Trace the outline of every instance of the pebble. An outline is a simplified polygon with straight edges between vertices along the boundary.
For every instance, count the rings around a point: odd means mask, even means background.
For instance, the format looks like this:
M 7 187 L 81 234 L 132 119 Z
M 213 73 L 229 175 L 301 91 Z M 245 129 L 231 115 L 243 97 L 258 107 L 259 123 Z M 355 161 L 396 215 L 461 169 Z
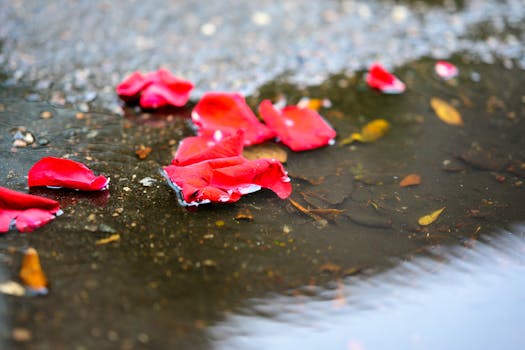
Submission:
M 53 117 L 53 116 L 52 112 L 48 111 L 43 111 L 40 113 L 40 117 L 43 119 L 49 119 Z
M 154 183 L 156 183 L 156 179 L 150 177 L 146 177 L 140 180 L 139 181 L 140 184 L 145 187 L 149 187 L 153 186 Z
M 26 342 L 31 340 L 32 339 L 32 335 L 31 331 L 26 328 L 16 327 L 18 328 L 14 328 L 12 332 L 12 336 L 13 340 L 20 342 Z

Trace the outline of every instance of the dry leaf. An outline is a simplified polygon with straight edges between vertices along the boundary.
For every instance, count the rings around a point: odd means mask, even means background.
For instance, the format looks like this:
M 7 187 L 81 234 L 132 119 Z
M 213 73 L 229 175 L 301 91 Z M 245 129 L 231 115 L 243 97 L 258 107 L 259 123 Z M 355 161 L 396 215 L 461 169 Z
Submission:
M 325 263 L 320 267 L 320 271 L 322 272 L 329 273 L 337 274 L 338 273 L 342 270 L 342 267 L 339 265 L 332 263 Z
M 286 163 L 287 159 L 287 154 L 286 150 L 277 144 L 267 143 L 253 146 L 245 147 L 243 150 L 243 155 L 246 159 L 251 160 L 255 160 L 265 158 L 274 159 L 282 163 Z
M 320 229 L 321 228 L 327 225 L 327 220 L 322 217 L 319 215 L 312 212 L 311 210 L 304 207 L 302 205 L 295 201 L 289 198 L 289 202 L 298 210 L 304 214 L 315 220 L 315 221 Z
M 433 97 L 430 102 L 431 106 L 434 110 L 437 116 L 444 122 L 451 125 L 463 125 L 463 121 L 460 113 L 455 108 L 445 101 L 435 97 Z
M 377 140 L 385 135 L 388 131 L 390 127 L 389 122 L 384 119 L 376 119 L 364 125 L 360 133 L 353 133 L 348 137 L 342 140 L 341 143 L 343 145 L 349 144 L 355 141 L 362 142 L 372 142 Z
M 253 215 L 249 209 L 245 208 L 241 208 L 237 214 L 236 213 L 235 219 L 238 221 L 244 220 L 245 221 L 253 221 L 254 219 Z
M 418 185 L 421 183 L 421 178 L 419 174 L 409 174 L 402 179 L 399 185 L 402 187 L 404 187 Z
M 114 234 L 106 238 L 100 239 L 95 242 L 96 245 L 102 245 L 106 244 L 120 240 L 120 235 L 118 234 Z
M 37 251 L 33 248 L 28 248 L 25 253 L 19 275 L 22 281 L 28 288 L 33 290 L 39 293 L 47 293 L 47 280 L 45 275 L 42 269 Z
M 153 148 L 142 145 L 140 145 L 140 146 L 135 152 L 138 158 L 142 160 L 148 157 L 148 156 L 152 151 L 152 149 Z
M 418 221 L 418 224 L 422 226 L 427 226 L 433 223 L 440 215 L 445 209 L 445 207 L 442 208 L 431 213 L 427 215 L 420 217 Z

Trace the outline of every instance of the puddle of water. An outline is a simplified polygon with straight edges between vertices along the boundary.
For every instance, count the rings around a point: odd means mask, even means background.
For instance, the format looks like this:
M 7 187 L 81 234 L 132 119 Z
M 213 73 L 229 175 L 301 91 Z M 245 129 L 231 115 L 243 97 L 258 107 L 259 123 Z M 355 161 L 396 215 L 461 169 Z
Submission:
M 170 161 L 180 139 L 193 134 L 187 119 L 188 110 L 167 110 L 165 119 L 128 108 L 124 117 L 105 113 L 82 113 L 44 101 L 34 101 L 31 88 L 7 86 L 0 90 L 0 154 L 1 158 L 0 175 L 7 187 L 25 191 L 27 169 L 44 155 L 67 156 L 88 164 L 95 172 L 111 177 L 109 196 L 82 196 L 74 192 L 45 190 L 38 193 L 60 200 L 65 214 L 31 235 L 12 232 L 2 237 L 0 249 L 12 258 L 6 266 L 9 275 L 16 277 L 21 250 L 29 245 L 36 247 L 51 284 L 49 296 L 7 303 L 12 325 L 32 330 L 32 343 L 47 348 L 74 347 L 96 347 L 209 348 L 215 346 L 207 337 L 207 328 L 222 322 L 227 315 L 243 308 L 249 301 L 311 285 L 324 287 L 351 271 L 392 266 L 392 258 L 416 255 L 430 245 L 453 245 L 524 219 L 522 174 L 504 167 L 492 169 L 493 161 L 520 165 L 524 158 L 522 83 L 525 79 L 523 70 L 504 70 L 498 65 L 475 64 L 462 55 L 453 59 L 462 69 L 456 84 L 435 79 L 431 59 L 412 62 L 396 72 L 408 85 L 407 93 L 399 96 L 383 96 L 365 87 L 360 74 L 354 76 L 336 75 L 318 87 L 300 88 L 280 83 L 266 86 L 248 100 L 254 106 L 264 98 L 284 94 L 292 104 L 302 96 L 329 98 L 333 106 L 322 112 L 343 138 L 373 118 L 386 118 L 392 125 L 391 131 L 381 140 L 368 145 L 334 146 L 310 152 L 289 154 L 287 165 L 294 188 L 293 199 L 305 206 L 343 210 L 342 214 L 327 218 L 324 223 L 299 213 L 290 202 L 281 200 L 268 191 L 257 192 L 232 205 L 200 207 L 195 213 L 178 206 L 176 196 L 157 171 Z M 436 118 L 428 102 L 433 95 L 448 100 L 462 112 L 466 127 L 449 127 Z M 36 146 L 12 149 L 11 129 L 24 126 L 37 138 Z M 447 208 L 436 223 L 427 228 L 418 227 L 417 218 L 443 206 Z M 399 181 L 405 174 L 418 172 L 424 181 L 416 188 L 399 188 Z M 97 247 L 95 241 L 119 232 L 120 242 Z M 143 145 L 154 149 L 146 159 L 139 161 L 134 152 Z M 253 214 L 254 221 L 237 221 L 236 214 L 248 210 Z M 140 181 L 148 176 L 157 181 L 147 188 Z M 51 112 L 52 118 L 41 118 L 42 111 Z M 330 267 L 336 266 L 339 272 L 325 273 Z M 465 162 L 457 159 L 468 151 Z M 43 137 L 49 142 L 37 144 Z
M 214 349 L 348 349 L 352 350 L 381 349 L 489 349 L 494 348 L 521 349 L 524 341 L 522 316 L 525 309 L 525 225 L 513 227 L 512 233 L 504 232 L 488 238 L 487 242 L 472 242 L 474 246 L 458 248 L 432 253 L 432 258 L 419 257 L 410 261 L 401 262 L 394 269 L 367 277 L 351 277 L 333 283 L 329 289 L 315 288 L 296 291 L 293 296 L 271 295 L 265 298 L 246 300 L 247 307 L 233 314 L 209 329 Z

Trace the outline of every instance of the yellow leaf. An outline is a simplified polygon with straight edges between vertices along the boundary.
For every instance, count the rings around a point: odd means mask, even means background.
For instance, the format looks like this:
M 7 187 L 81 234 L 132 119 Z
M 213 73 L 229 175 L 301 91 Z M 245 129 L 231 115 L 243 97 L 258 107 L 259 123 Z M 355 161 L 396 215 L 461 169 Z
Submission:
M 20 271 L 19 276 L 25 285 L 30 288 L 37 291 L 46 291 L 47 281 L 46 277 L 42 269 L 37 251 L 33 248 L 28 248 L 25 253 Z
M 106 238 L 100 239 L 95 242 L 96 245 L 101 245 L 106 244 L 120 240 L 120 236 L 119 234 L 115 234 Z
M 360 133 L 353 133 L 348 137 L 342 140 L 341 143 L 343 145 L 349 144 L 355 141 L 362 142 L 372 142 L 377 140 L 385 135 L 388 131 L 390 127 L 389 122 L 383 119 L 376 119 L 364 125 Z
M 440 215 L 445 209 L 445 207 L 442 208 L 431 213 L 427 215 L 420 217 L 418 221 L 419 225 L 423 226 L 427 226 L 433 223 Z
M 431 106 L 438 117 L 444 122 L 451 125 L 463 125 L 463 121 L 460 113 L 455 108 L 445 101 L 435 97 L 433 97 L 430 102 Z

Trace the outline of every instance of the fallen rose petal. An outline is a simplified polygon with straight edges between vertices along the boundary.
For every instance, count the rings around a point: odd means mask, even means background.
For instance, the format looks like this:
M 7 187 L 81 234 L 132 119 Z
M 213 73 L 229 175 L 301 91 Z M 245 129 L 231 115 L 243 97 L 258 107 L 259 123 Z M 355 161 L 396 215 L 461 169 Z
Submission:
M 332 142 L 336 135 L 335 131 L 316 111 L 309 108 L 302 108 L 295 106 L 288 106 L 279 111 L 278 109 L 274 107 L 270 100 L 263 100 L 259 106 L 259 113 L 270 129 L 275 131 L 281 142 L 294 151 L 300 151 L 309 150 L 325 146 Z
M 86 191 L 96 191 L 106 189 L 110 180 L 102 175 L 97 176 L 87 167 L 83 164 L 72 160 L 52 157 L 45 157 L 33 165 L 28 174 L 28 183 L 29 187 L 43 186 L 54 187 L 60 187 Z
M 167 84 L 163 79 L 157 82 L 154 82 L 143 90 L 139 103 L 142 108 L 158 108 L 170 105 L 178 107 L 184 106 L 189 99 L 189 96 L 193 86 L 189 81 L 180 80 L 174 84 L 174 82 Z
M 116 91 L 119 96 L 126 101 L 135 100 L 140 98 L 139 104 L 144 108 L 158 108 L 170 105 L 180 107 L 185 105 L 189 99 L 190 94 L 194 87 L 193 83 L 187 80 L 182 79 L 175 76 L 165 69 L 159 69 L 158 71 L 148 73 L 144 75 L 139 72 L 135 72 L 128 77 L 116 87 Z
M 0 186 L 0 232 L 6 232 L 14 225 L 20 232 L 30 232 L 39 227 L 44 225 L 61 213 L 59 203 L 53 200 L 41 197 L 14 191 Z
M 389 94 L 399 94 L 405 91 L 406 88 L 405 84 L 394 75 L 389 72 L 381 65 L 376 63 L 371 66 L 366 76 L 366 80 L 367 84 L 371 87 L 379 90 L 384 93 Z
M 180 196 L 180 204 L 185 205 L 195 205 L 213 202 L 236 202 L 241 196 L 258 190 L 262 187 L 272 190 L 281 198 L 287 198 L 291 192 L 291 186 L 290 181 L 281 163 L 275 160 L 263 159 L 249 161 L 242 157 L 229 157 L 209 160 L 185 166 L 172 165 L 164 167 L 164 174 L 168 181 L 176 189 Z
M 435 65 L 435 71 L 438 76 L 446 80 L 453 78 L 457 76 L 459 72 L 459 69 L 454 65 L 453 64 L 446 61 L 437 61 Z
M 237 130 L 241 129 L 245 132 L 244 145 L 253 145 L 275 137 L 275 133 L 259 121 L 248 105 L 247 105 L 243 96 L 237 93 L 217 92 L 209 92 L 204 94 L 192 112 L 192 120 L 199 129 L 199 135 L 207 134 L 211 134 L 219 130 L 226 136 L 235 134 Z
M 131 100 L 137 98 L 139 94 L 145 87 L 151 83 L 141 72 L 135 72 L 126 78 L 117 86 L 116 91 L 121 98 Z
M 242 130 L 238 130 L 235 134 L 224 137 L 221 132 L 217 132 L 212 135 L 208 135 L 189 137 L 182 140 L 172 161 L 172 164 L 182 166 L 192 164 L 211 159 L 240 156 L 243 149 L 244 137 L 244 133 Z

